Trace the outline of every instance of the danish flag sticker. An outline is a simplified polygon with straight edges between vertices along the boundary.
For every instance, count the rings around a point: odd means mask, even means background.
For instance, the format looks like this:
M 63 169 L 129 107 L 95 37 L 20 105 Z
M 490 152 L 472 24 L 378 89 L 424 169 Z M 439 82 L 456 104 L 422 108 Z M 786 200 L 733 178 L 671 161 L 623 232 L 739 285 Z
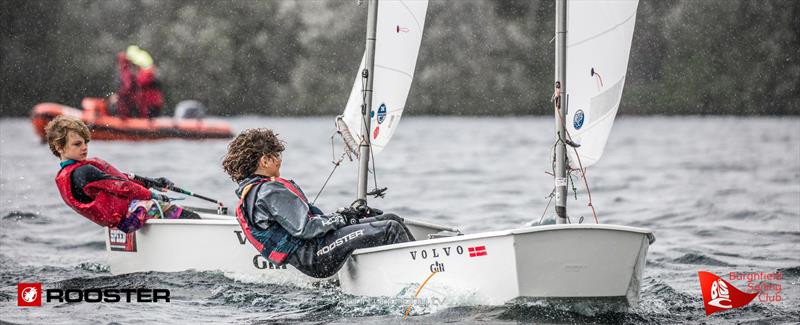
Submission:
M 739 308 L 748 305 L 759 293 L 746 293 L 739 290 L 731 284 L 712 273 L 699 270 L 698 274 L 705 308 L 707 316 L 717 312 L 723 311 L 735 308 Z
M 472 257 L 476 257 L 483 256 L 487 255 L 486 247 L 484 246 L 476 246 L 474 247 L 468 247 L 469 256 Z

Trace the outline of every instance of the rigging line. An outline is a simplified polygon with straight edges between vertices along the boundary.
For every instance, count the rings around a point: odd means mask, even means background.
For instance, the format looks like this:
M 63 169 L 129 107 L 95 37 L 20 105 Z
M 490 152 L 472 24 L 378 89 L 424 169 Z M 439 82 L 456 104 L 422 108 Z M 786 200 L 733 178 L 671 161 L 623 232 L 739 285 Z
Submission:
M 348 153 L 346 149 L 338 160 L 335 159 L 334 136 L 332 133 L 331 138 L 331 144 L 332 162 L 334 166 L 324 183 L 319 190 L 316 195 L 311 204 L 313 205 L 319 197 L 323 191 L 336 170 L 340 165 L 343 160 Z
M 581 170 L 582 177 L 584 181 L 587 191 L 587 193 L 589 200 L 588 206 L 592 209 L 593 215 L 595 219 L 596 223 L 599 223 L 596 213 L 595 209 L 592 203 L 592 198 L 591 193 L 586 176 L 586 171 L 587 169 L 582 167 L 579 157 L 578 156 L 579 165 L 580 165 L 582 169 Z M 577 151 L 576 154 L 577 156 Z
M 591 208 L 595 222 L 599 224 L 595 208 L 593 204 L 590 190 L 588 185 L 588 181 L 586 177 L 586 168 L 584 168 L 581 161 L 580 156 L 575 147 L 572 147 L 575 153 L 579 166 L 583 180 L 587 190 L 588 200 L 589 198 L 588 206 Z M 567 129 L 564 120 L 564 118 L 561 113 L 561 102 L 562 98 L 561 94 L 560 89 L 557 89 L 552 98 L 553 99 L 555 108 L 561 124 L 565 126 L 564 131 L 569 141 L 572 141 L 571 135 Z M 559 133 L 559 141 L 561 141 L 561 136 Z
M 366 139 L 369 149 L 372 166 L 373 181 L 376 190 L 378 189 L 377 178 L 377 171 L 375 165 L 374 153 L 371 142 L 371 137 L 369 128 L 365 128 L 366 130 L 366 134 L 362 134 L 362 141 Z M 369 77 L 368 71 L 366 75 L 362 72 L 362 125 L 366 127 L 367 123 L 365 114 L 363 114 L 364 110 L 368 112 L 370 116 L 370 120 L 372 118 L 371 114 L 372 110 L 371 107 L 367 107 L 366 98 L 366 88 L 367 78 Z M 374 90 L 371 90 L 373 93 L 374 95 Z M 366 71 L 370 70 L 365 69 Z M 368 170 L 369 173 L 369 167 Z
M 579 169 L 587 191 L 588 201 L 589 201 L 587 205 L 591 208 L 595 222 L 599 224 L 599 220 L 598 220 L 595 208 L 593 204 L 590 188 L 588 182 L 586 175 L 587 168 L 583 167 L 580 157 L 579 153 L 577 152 L 577 148 L 573 148 L 579 165 Z M 570 140 L 571 142 L 571 136 L 565 128 L 565 132 Z
M 375 164 L 374 152 L 372 147 L 371 146 L 371 141 L 369 142 L 370 146 L 370 153 L 372 165 L 372 172 L 374 185 L 376 190 L 378 189 L 377 178 L 377 170 Z
M 562 142 L 560 138 L 560 136 L 558 140 L 557 138 L 556 140 L 551 148 L 550 156 L 552 157 L 551 164 L 551 168 L 552 176 L 555 177 L 556 171 L 556 159 L 555 154 L 556 148 L 559 142 Z
M 375 164 L 374 153 L 371 143 L 370 135 L 368 130 L 366 137 L 367 141 L 367 145 L 369 146 L 370 158 L 372 165 L 372 170 L 368 170 L 373 176 L 373 180 L 375 188 L 376 189 L 378 188 L 377 179 L 377 172 Z M 362 124 L 363 122 L 366 126 L 366 119 L 365 121 L 363 114 L 362 116 Z M 364 139 L 364 137 L 361 138 Z
M 342 154 L 342 156 L 338 161 L 334 162 L 334 166 L 321 188 L 318 192 L 315 197 L 312 201 L 312 206 L 316 201 L 319 197 L 325 188 L 331 178 L 343 159 L 345 155 L 346 154 Z
M 572 178 L 573 174 L 572 173 L 568 173 L 569 183 L 571 185 L 574 195 L 575 200 L 577 200 L 577 189 Z
M 545 208 L 539 221 L 539 225 L 543 224 L 542 223 L 543 218 L 545 215 L 555 195 L 555 186 L 549 195 L 548 194 L 549 199 L 548 203 Z
M 560 141 L 560 138 L 555 140 L 553 146 L 551 147 L 551 151 L 550 156 L 552 157 L 551 166 L 551 172 L 545 171 L 545 174 L 555 177 L 556 171 L 555 172 L 556 166 L 555 168 L 556 163 L 555 154 L 556 147 Z M 549 198 L 548 204 L 546 206 L 539 221 L 539 225 L 541 225 L 543 218 L 548 210 L 550 206 L 555 195 L 556 188 L 554 187 L 551 191 L 551 193 L 545 198 Z
M 372 169 L 373 181 L 375 189 L 376 191 L 378 188 L 377 177 L 377 173 L 376 164 L 374 156 L 374 152 L 373 148 L 371 144 L 371 139 L 368 143 L 370 150 L 370 154 L 372 165 Z

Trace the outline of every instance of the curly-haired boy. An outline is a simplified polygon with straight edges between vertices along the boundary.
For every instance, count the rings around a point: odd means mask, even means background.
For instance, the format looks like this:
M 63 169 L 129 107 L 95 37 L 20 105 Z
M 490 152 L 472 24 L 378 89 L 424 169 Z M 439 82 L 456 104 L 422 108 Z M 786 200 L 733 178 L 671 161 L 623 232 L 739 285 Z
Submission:
M 229 145 L 227 154 L 223 161 L 224 171 L 240 185 L 236 193 L 241 198 L 236 210 L 237 218 L 248 240 L 265 257 L 275 265 L 291 264 L 306 275 L 320 278 L 329 277 L 336 273 L 355 249 L 405 242 L 414 238 L 404 225 L 402 219 L 392 214 L 370 215 L 374 221 L 368 222 L 350 214 L 338 212 L 327 216 L 318 208 L 309 203 L 304 193 L 293 181 L 282 178 L 280 172 L 284 144 L 271 130 L 262 128 L 243 131 Z

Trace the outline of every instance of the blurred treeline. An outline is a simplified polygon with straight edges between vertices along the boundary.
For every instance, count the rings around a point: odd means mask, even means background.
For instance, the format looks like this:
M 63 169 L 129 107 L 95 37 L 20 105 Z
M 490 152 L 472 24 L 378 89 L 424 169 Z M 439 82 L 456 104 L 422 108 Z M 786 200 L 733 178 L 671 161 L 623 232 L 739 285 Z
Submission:
M 204 101 L 213 115 L 251 114 L 290 115 L 336 114 L 344 108 L 364 47 L 366 2 L 358 6 L 356 1 L 261 1 L 115 0 L 93 1 L 3 0 L 0 37 L 0 116 L 23 116 L 36 102 L 51 101 L 77 107 L 83 96 L 107 96 L 116 90 L 115 54 L 134 43 L 153 54 L 164 89 L 168 114 L 182 98 Z M 640 1 L 621 114 L 800 114 L 800 0 L 644 0 Z M 465 115 L 550 114 L 553 72 L 554 1 L 514 0 L 431 0 L 417 70 L 406 110 L 410 114 L 461 114 Z

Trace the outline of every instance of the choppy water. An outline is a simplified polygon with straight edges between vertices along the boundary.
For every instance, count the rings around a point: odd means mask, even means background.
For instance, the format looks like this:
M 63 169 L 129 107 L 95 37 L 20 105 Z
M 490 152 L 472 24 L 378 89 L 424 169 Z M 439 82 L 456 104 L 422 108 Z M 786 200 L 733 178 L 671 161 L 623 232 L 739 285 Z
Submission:
M 0 119 L 0 321 L 19 323 L 130 323 L 138 321 L 172 323 L 261 323 L 293 321 L 347 323 L 455 322 L 638 323 L 722 322 L 743 321 L 799 322 L 800 316 L 800 118 L 619 117 L 602 161 L 588 172 L 593 196 L 601 222 L 652 228 L 658 240 L 651 246 L 644 275 L 641 307 L 627 312 L 595 312 L 574 307 L 515 302 L 504 306 L 461 306 L 457 298 L 442 306 L 418 309 L 404 322 L 405 304 L 348 296 L 332 286 L 301 287 L 246 283 L 208 272 L 146 273 L 112 276 L 105 265 L 103 230 L 78 216 L 63 204 L 52 181 L 59 163 L 37 139 L 26 119 Z M 372 205 L 403 215 L 460 226 L 466 233 L 517 227 L 541 216 L 553 180 L 546 174 L 553 122 L 548 118 L 405 118 L 388 149 L 377 157 L 378 182 L 390 188 L 386 199 L 371 201 Z M 89 156 L 100 156 L 121 168 L 145 175 L 166 176 L 182 187 L 234 204 L 233 183 L 227 179 L 219 166 L 227 141 L 192 142 L 174 140 L 148 143 L 91 142 Z M 277 130 L 287 143 L 282 173 L 298 182 L 313 198 L 331 168 L 331 118 L 280 118 L 250 117 L 231 119 L 234 128 L 267 127 Z M 744 308 L 705 317 L 697 275 L 700 269 L 722 275 L 732 272 L 782 272 L 780 302 L 754 302 Z M 172 290 L 171 304 L 97 304 L 81 303 L 47 304 L 40 308 L 16 307 L 17 282 L 42 282 L 46 288 L 158 287 Z M 355 163 L 340 168 L 317 203 L 327 211 L 350 203 L 355 195 Z M 571 217 L 590 216 L 583 191 L 579 191 L 577 201 L 570 200 Z M 747 289 L 746 281 L 729 281 L 740 289 Z

